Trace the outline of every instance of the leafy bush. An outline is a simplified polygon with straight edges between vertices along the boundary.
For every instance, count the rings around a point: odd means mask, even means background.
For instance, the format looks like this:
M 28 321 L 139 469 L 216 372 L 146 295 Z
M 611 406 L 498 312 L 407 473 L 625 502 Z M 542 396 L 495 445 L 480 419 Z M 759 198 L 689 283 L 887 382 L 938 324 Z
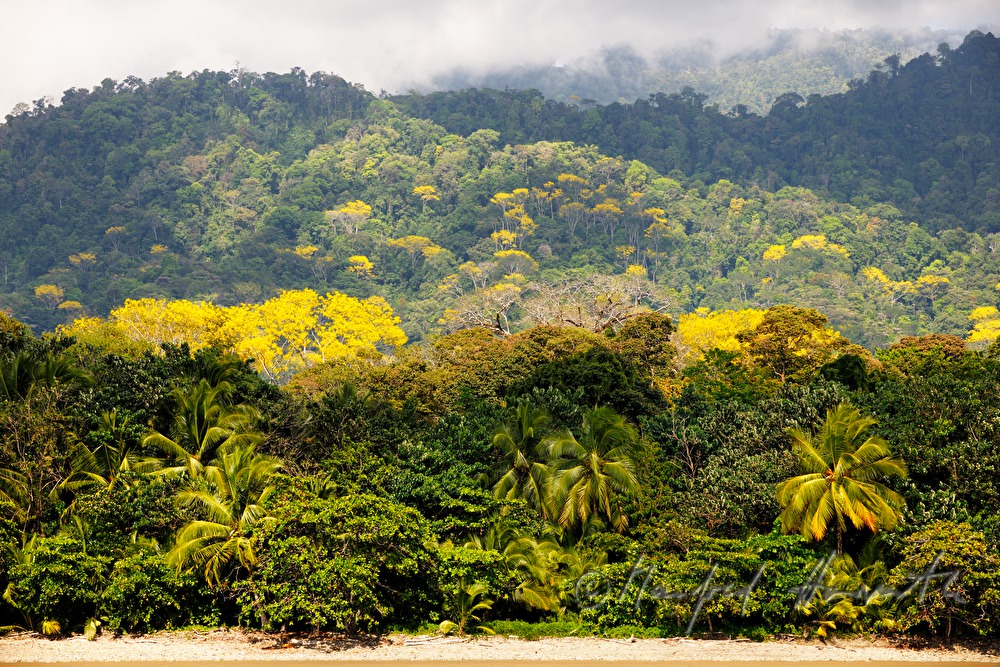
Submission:
M 64 633 L 84 626 L 88 619 L 97 617 L 104 583 L 110 562 L 107 558 L 87 554 L 82 541 L 65 537 L 37 537 L 23 550 L 22 562 L 10 569 L 10 583 L 5 596 L 11 604 L 23 614 L 28 626 L 40 629 L 44 623 L 56 622 Z
M 694 534 L 689 550 L 682 553 L 669 553 L 632 562 L 609 564 L 582 579 L 577 591 L 582 620 L 605 630 L 616 628 L 658 628 L 668 633 L 682 633 L 699 631 L 738 630 L 759 625 L 778 631 L 787 628 L 795 597 L 794 589 L 804 583 L 816 556 L 803 546 L 801 537 L 775 535 L 754 537 L 744 541 L 716 539 Z
M 437 571 L 440 590 L 447 601 L 456 599 L 463 585 L 478 581 L 486 586 L 485 597 L 496 600 L 508 595 L 517 583 L 512 581 L 507 569 L 504 555 L 497 551 L 447 546 L 437 550 Z M 451 611 L 445 603 L 445 613 Z
M 237 585 L 243 618 L 251 622 L 257 621 L 265 630 L 307 628 L 316 631 L 330 627 L 351 631 L 372 629 L 379 619 L 378 573 L 367 558 L 346 557 L 326 552 L 309 537 L 297 536 L 284 539 L 272 538 L 267 541 L 259 562 L 250 579 Z
M 190 573 L 178 574 L 174 568 L 168 566 L 161 554 L 146 552 L 126 557 L 115 564 L 101 598 L 103 616 L 112 632 L 142 633 L 192 624 L 205 625 L 217 625 L 220 621 L 218 610 L 213 605 L 214 596 Z
M 341 629 L 348 631 L 365 631 L 398 621 L 414 622 L 428 614 L 436 596 L 430 551 L 423 545 L 434 537 L 426 520 L 414 510 L 377 496 L 358 494 L 331 500 L 321 499 L 293 488 L 286 491 L 284 500 L 274 510 L 275 522 L 261 523 L 253 540 L 258 561 L 249 578 L 236 585 L 242 620 L 260 624 L 265 628 Z
M 546 621 L 533 623 L 525 621 L 509 620 L 490 621 L 490 628 L 499 636 L 515 636 L 525 640 L 534 640 L 552 637 L 591 636 L 596 630 L 592 625 L 578 621 L 563 620 L 559 621 Z

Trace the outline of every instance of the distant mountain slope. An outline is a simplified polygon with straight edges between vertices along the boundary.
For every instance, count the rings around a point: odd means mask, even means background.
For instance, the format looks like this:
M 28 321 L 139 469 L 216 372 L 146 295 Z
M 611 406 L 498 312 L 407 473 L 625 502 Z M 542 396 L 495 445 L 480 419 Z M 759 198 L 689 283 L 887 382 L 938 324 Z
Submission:
M 603 322 L 587 308 L 611 299 L 617 309 L 650 304 L 676 314 L 699 308 L 741 308 L 787 302 L 820 308 L 854 340 L 874 347 L 904 334 L 968 332 L 974 307 L 994 305 L 1000 274 L 1000 239 L 993 218 L 997 211 L 997 39 L 973 33 L 959 49 L 917 59 L 896 71 L 876 72 L 846 94 L 801 102 L 789 95 L 767 116 L 722 116 L 694 92 L 587 109 L 544 100 L 538 93 L 475 91 L 381 100 L 335 76 L 303 73 L 203 72 L 142 82 L 134 79 L 68 92 L 60 106 L 24 110 L 0 128 L 0 305 L 42 331 L 87 314 L 104 314 L 130 298 L 206 299 L 223 305 L 262 301 L 286 289 L 336 290 L 358 297 L 381 295 L 391 304 L 411 340 L 474 322 L 513 331 L 533 323 L 584 317 L 597 329 Z
M 1000 122 L 1000 42 L 992 35 L 971 32 L 960 47 L 914 58 L 904 66 L 894 61 L 884 70 L 871 72 L 866 79 L 853 82 L 846 93 L 824 97 L 815 95 L 806 100 L 793 92 L 779 97 L 768 116 L 759 116 L 738 108 L 735 116 L 726 116 L 707 104 L 707 96 L 690 89 L 671 95 L 657 94 L 631 104 L 587 105 L 547 101 L 537 92 L 475 90 L 394 97 L 409 113 L 436 121 L 457 134 L 485 127 L 499 131 L 503 141 L 566 140 L 597 145 L 605 153 L 643 161 L 665 173 L 676 171 L 707 182 L 723 178 L 773 189 L 785 184 L 808 187 L 863 206 L 880 201 L 890 202 L 931 230 L 961 228 L 992 233 L 1000 230 Z
M 830 95 L 846 91 L 851 80 L 864 77 L 891 56 L 898 56 L 904 63 L 924 52 L 935 52 L 940 43 L 961 41 L 963 35 L 944 31 L 894 32 L 875 28 L 867 30 L 818 31 L 789 29 L 772 31 L 770 44 L 765 48 L 739 52 L 722 58 L 717 57 L 707 48 L 674 49 L 658 56 L 645 56 L 626 46 L 604 48 L 590 56 L 560 65 L 520 67 L 480 74 L 456 70 L 434 78 L 433 87 L 439 90 L 477 88 L 539 90 L 546 98 L 569 103 L 589 100 L 594 103 L 630 102 L 658 92 L 673 93 L 690 87 L 706 95 L 706 102 L 727 111 L 741 104 L 757 114 L 767 112 L 778 96 L 794 91 L 805 97 L 813 94 Z

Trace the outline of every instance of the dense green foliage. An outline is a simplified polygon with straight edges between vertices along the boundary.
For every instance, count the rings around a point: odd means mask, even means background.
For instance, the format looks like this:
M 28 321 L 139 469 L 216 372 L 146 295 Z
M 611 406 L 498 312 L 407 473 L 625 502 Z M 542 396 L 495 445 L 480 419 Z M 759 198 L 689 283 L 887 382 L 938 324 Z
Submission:
M 760 637 L 775 633 L 895 632 L 994 636 L 1000 587 L 994 553 L 998 545 L 996 459 L 1000 435 L 1000 358 L 943 336 L 911 338 L 873 356 L 835 335 L 816 311 L 776 306 L 763 314 L 736 351 L 713 350 L 681 367 L 671 343 L 679 334 L 667 317 L 646 313 L 598 335 L 576 327 L 538 327 L 504 337 L 480 328 L 462 330 L 385 359 L 342 359 L 313 367 L 280 389 L 212 349 L 193 356 L 182 347 L 125 356 L 54 336 L 38 339 L 26 334 L 0 349 L 0 364 L 14 364 L 19 354 L 58 355 L 66 369 L 60 381 L 42 381 L 0 402 L 0 466 L 9 500 L 0 505 L 4 623 L 50 633 L 141 632 L 193 624 L 237 623 L 266 630 L 373 632 L 440 624 L 441 632 L 470 633 L 493 624 L 511 631 L 656 636 L 703 632 Z M 213 447 L 198 446 L 198 465 L 176 465 L 191 458 L 189 449 L 162 446 L 163 433 L 195 414 L 215 421 Z M 782 512 L 812 482 L 833 504 L 822 531 Z M 623 369 L 614 410 L 585 392 L 595 376 L 576 360 L 589 351 L 599 368 Z M 132 452 L 132 467 L 82 475 L 94 461 L 78 454 L 81 446 Z M 845 474 L 828 487 L 826 475 L 815 472 L 827 448 Z M 140 384 L 155 379 L 159 392 L 145 397 L 124 381 L 119 368 Z M 108 414 L 144 416 L 149 426 L 131 429 Z M 800 361 L 791 373 L 779 361 L 793 352 Z M 827 501 L 805 500 L 807 519 Z M 236 439 L 227 416 L 242 415 Z M 542 373 L 564 362 L 574 372 Z
M 376 632 L 427 625 L 460 634 L 537 622 L 553 631 L 655 636 L 717 631 L 755 637 L 778 633 L 891 632 L 996 635 L 1000 615 L 995 553 L 1000 542 L 1000 349 L 996 289 L 1000 276 L 996 187 L 998 41 L 974 32 L 961 47 L 875 73 L 839 97 L 779 100 L 767 117 L 721 114 L 693 92 L 583 110 L 524 93 L 471 92 L 381 100 L 326 74 L 203 73 L 69 91 L 60 106 L 21 110 L 0 127 L 0 303 L 42 329 L 85 314 L 104 316 L 41 336 L 0 312 L 0 575 L 2 623 L 48 633 L 140 632 L 192 624 L 241 624 L 266 630 Z M 225 332 L 250 310 L 179 303 L 184 326 L 153 335 L 167 317 L 154 300 L 117 309 L 126 296 L 257 303 L 293 287 L 282 299 L 384 296 L 412 342 L 318 353 L 291 308 L 263 317 L 298 365 L 273 374 Z M 344 344 L 338 322 L 375 311 L 333 311 L 326 316 L 327 342 Z

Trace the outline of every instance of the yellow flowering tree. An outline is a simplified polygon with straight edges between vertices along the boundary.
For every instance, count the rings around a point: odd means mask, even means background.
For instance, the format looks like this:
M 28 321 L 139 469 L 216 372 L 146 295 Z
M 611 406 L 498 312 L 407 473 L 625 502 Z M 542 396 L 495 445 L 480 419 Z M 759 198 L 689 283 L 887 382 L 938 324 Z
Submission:
M 933 308 L 937 298 L 941 296 L 950 284 L 949 278 L 945 276 L 929 274 L 919 277 L 914 283 L 914 288 L 916 292 L 928 300 Z
M 346 203 L 338 209 L 325 212 L 326 220 L 330 223 L 334 234 L 337 234 L 337 224 L 342 225 L 346 233 L 351 234 L 357 233 L 360 228 L 369 218 L 372 212 L 372 207 L 363 201 L 359 200 L 355 200 Z
M 102 330 L 109 340 L 124 339 L 142 344 L 145 349 L 157 349 L 164 343 L 178 344 L 185 343 L 194 351 L 211 346 L 253 360 L 264 375 L 274 382 L 286 379 L 289 375 L 318 363 L 346 356 L 379 354 L 381 350 L 404 344 L 407 339 L 387 302 L 377 295 L 362 300 L 334 292 L 324 295 L 308 289 L 286 291 L 263 303 L 222 307 L 206 302 L 157 299 L 128 300 L 123 306 L 111 312 L 107 321 L 96 318 L 82 318 L 60 330 L 68 335 L 86 337 L 87 331 Z
M 45 284 L 35 287 L 34 292 L 35 298 L 54 311 L 60 303 L 64 300 L 65 293 L 64 289 L 56 285 L 48 284 Z
M 418 258 L 422 257 L 426 259 L 443 252 L 444 249 L 432 242 L 429 238 L 415 235 L 410 235 L 389 241 L 388 245 L 399 248 L 407 252 L 411 259 L 411 270 L 415 271 Z
M 966 340 L 969 345 L 975 349 L 983 349 L 1000 337 L 1000 311 L 994 306 L 983 306 L 973 309 L 968 318 L 974 326 L 967 336 Z
M 373 277 L 373 269 L 374 265 L 367 256 L 361 255 L 355 255 L 348 258 L 348 270 L 362 279 L 368 279 Z
M 740 352 L 744 348 L 736 336 L 755 329 L 762 322 L 765 311 L 757 309 L 711 311 L 707 308 L 699 308 L 693 313 L 680 315 L 674 339 L 678 352 L 678 361 L 681 366 L 691 366 L 702 358 L 707 350 L 718 349 L 731 352 Z
M 885 299 L 891 304 L 897 303 L 905 296 L 913 294 L 916 290 L 914 284 L 909 281 L 893 281 L 880 269 L 876 267 L 866 267 L 859 273 L 871 291 Z
M 440 199 L 434 186 L 430 185 L 425 185 L 421 186 L 418 186 L 413 189 L 413 194 L 419 196 L 422 202 L 422 212 L 426 213 L 429 203 L 433 201 L 439 201 Z

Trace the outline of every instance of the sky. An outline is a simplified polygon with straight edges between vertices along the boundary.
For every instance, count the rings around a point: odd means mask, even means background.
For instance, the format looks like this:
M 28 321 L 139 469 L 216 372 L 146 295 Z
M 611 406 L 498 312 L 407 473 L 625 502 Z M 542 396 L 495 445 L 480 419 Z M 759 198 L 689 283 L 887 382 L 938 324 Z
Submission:
M 455 68 L 475 73 L 521 65 L 558 64 L 583 58 L 604 46 L 628 45 L 647 56 L 693 42 L 713 49 L 720 57 L 766 43 L 769 30 L 789 28 L 848 29 L 878 27 L 893 29 L 995 30 L 1000 24 L 1000 3 L 996 0 L 705 0 L 379 0 L 249 0 L 233 1 L 197 0 L 0 0 L 0 118 L 17 104 L 50 96 L 56 103 L 67 88 L 94 86 L 107 77 L 117 80 L 133 75 L 148 80 L 172 71 L 233 70 L 237 65 L 250 70 L 283 72 L 294 67 L 337 74 L 372 91 L 404 92 L 410 88 L 426 89 L 435 76 Z

